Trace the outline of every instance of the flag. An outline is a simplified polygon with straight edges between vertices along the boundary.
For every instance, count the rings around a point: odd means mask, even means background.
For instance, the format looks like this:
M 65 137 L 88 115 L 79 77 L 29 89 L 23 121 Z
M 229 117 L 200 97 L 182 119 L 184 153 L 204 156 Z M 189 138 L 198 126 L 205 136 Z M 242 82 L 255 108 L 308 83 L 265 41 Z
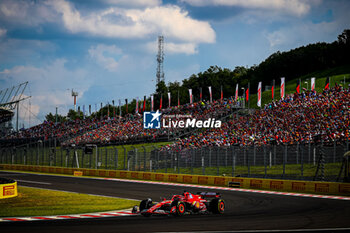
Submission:
M 168 105 L 169 109 L 171 105 L 171 94 L 172 93 L 168 92 Z
M 246 98 L 247 103 L 249 100 L 249 83 L 248 86 L 245 92 Z
M 325 85 L 325 89 L 324 87 L 325 90 L 329 90 L 330 86 L 330 79 L 331 78 L 327 77 Z
M 154 98 L 152 94 L 151 97 L 151 111 L 154 111 L 154 102 L 153 98 Z
M 315 77 L 312 77 L 311 80 L 311 91 L 315 91 Z
M 212 103 L 212 90 L 210 85 L 208 88 L 209 89 L 210 99 L 210 103 Z
M 297 94 L 300 94 L 300 79 L 297 80 L 296 90 Z
M 138 113 L 139 111 L 138 106 L 139 108 L 138 98 L 137 96 L 136 101 L 136 106 L 135 113 Z
M 282 100 L 285 96 L 285 79 L 283 76 L 281 79 L 281 85 L 280 94 Z
M 103 114 L 102 109 L 103 105 L 101 101 L 100 113 L 100 117 L 101 121 L 103 118 Z
M 273 79 L 271 90 L 272 96 L 272 100 L 274 100 L 274 96 L 275 84 L 275 79 Z
M 145 111 L 146 105 L 146 96 L 144 96 L 143 109 L 143 113 Z
M 192 89 L 189 89 L 189 90 L 190 104 L 194 103 L 193 102 Z
M 236 87 L 235 96 L 235 100 L 237 103 L 238 97 L 238 90 L 239 86 L 237 82 Z
M 179 94 L 179 90 L 178 92 L 178 107 L 180 107 L 180 103 Z
M 258 95 L 257 106 L 260 107 L 261 107 L 261 101 L 262 87 L 262 82 L 259 82 L 258 87 Z
M 125 99 L 126 107 L 126 114 L 128 114 L 128 99 Z
M 223 101 L 223 90 L 221 85 L 221 96 L 220 100 Z
M 91 115 L 91 105 L 89 105 L 89 115 Z
M 200 87 L 200 100 L 202 103 L 202 87 Z
M 115 106 L 115 102 L 116 101 L 112 100 L 113 108 L 113 117 L 117 116 L 116 115 Z
M 162 95 L 161 93 L 160 102 L 160 106 L 159 108 L 161 111 L 162 107 Z
M 121 105 L 121 100 L 119 98 L 119 114 L 120 118 L 122 114 Z

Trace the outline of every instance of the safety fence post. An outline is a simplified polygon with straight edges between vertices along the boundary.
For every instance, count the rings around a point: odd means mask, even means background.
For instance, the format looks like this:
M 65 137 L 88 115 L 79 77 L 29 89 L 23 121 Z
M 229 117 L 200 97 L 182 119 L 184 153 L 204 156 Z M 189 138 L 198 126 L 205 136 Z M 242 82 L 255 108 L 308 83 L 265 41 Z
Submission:
M 115 148 L 115 158 L 114 169 L 117 170 L 118 168 L 118 150 L 119 149 Z
M 200 151 L 201 159 L 202 175 L 205 175 L 205 158 L 204 157 L 203 150 L 201 147 Z
M 287 158 L 287 148 L 288 150 L 287 145 L 283 146 L 285 147 L 285 149 L 283 157 L 283 174 L 282 176 L 284 179 L 285 175 L 286 162 Z
M 299 164 L 299 142 L 297 142 L 296 153 L 296 164 Z
M 308 162 L 310 165 L 311 161 L 311 143 L 309 140 L 308 145 Z
M 121 145 L 124 151 L 124 165 L 123 169 L 126 170 L 126 161 L 127 157 L 126 152 L 126 148 L 122 145 Z
M 337 162 L 336 161 L 336 139 L 334 139 L 333 146 L 333 163 Z
M 146 172 L 146 150 L 145 146 L 142 146 L 142 147 L 144 151 L 143 150 L 144 157 L 143 164 L 144 168 L 143 171 Z
M 248 177 L 250 177 L 250 166 L 249 153 L 246 153 L 246 147 L 245 145 L 244 152 L 245 157 L 246 155 L 246 160 L 248 172 Z
M 219 148 L 217 148 L 216 153 L 216 161 L 217 171 L 217 175 L 218 177 L 220 173 L 219 170 L 219 152 L 220 152 Z
M 304 149 L 305 145 L 303 142 L 302 144 L 300 156 L 301 168 L 301 177 L 303 177 L 304 173 Z
M 264 162 L 263 160 L 264 164 L 264 178 L 268 177 L 267 176 L 267 171 L 266 156 L 266 145 L 264 145 L 263 150 L 263 155 L 264 157 L 263 158 Z
M 233 145 L 232 150 L 232 169 L 231 176 L 234 177 L 235 171 L 236 156 L 235 155 L 235 148 Z
M 253 150 L 253 164 L 255 167 L 256 163 L 256 146 L 254 141 Z

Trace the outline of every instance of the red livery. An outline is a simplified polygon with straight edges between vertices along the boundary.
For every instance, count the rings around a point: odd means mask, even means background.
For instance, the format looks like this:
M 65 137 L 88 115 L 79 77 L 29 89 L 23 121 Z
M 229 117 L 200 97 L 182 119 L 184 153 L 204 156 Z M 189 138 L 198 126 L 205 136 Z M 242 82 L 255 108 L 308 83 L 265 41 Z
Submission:
M 208 214 L 206 213 L 222 214 L 225 209 L 225 203 L 220 194 L 211 192 L 201 192 L 196 194 L 196 195 L 186 191 L 181 195 L 175 195 L 169 200 L 164 199 L 158 203 L 153 203 L 150 198 L 141 201 L 138 212 L 137 207 L 136 205 L 133 209 L 133 213 L 139 212 L 143 216 L 160 215 L 172 215 L 181 216 L 187 214 Z

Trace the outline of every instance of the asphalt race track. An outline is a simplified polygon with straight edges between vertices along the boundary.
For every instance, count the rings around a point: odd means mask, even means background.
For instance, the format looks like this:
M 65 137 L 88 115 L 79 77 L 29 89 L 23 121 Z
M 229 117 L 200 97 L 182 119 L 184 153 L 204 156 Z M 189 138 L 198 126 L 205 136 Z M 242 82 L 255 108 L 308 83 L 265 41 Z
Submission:
M 172 217 L 163 216 L 146 218 L 142 216 L 114 217 L 97 219 L 59 220 L 24 222 L 0 222 L 0 229 L 2 233 L 17 232 L 47 233 L 60 232 L 84 232 L 88 233 L 107 232 L 180 232 L 203 231 L 241 231 L 250 232 L 247 230 L 267 230 L 312 229 L 325 229 L 329 232 L 350 232 L 350 201 L 287 196 L 262 194 L 219 190 L 226 203 L 226 209 L 224 215 L 190 215 L 182 217 Z M 150 197 L 155 201 L 159 201 L 160 197 L 170 198 L 172 194 L 182 193 L 184 189 L 191 192 L 203 191 L 207 189 L 193 188 L 186 188 L 175 186 L 124 182 L 105 180 L 56 176 L 0 172 L 0 176 L 17 180 L 19 185 L 77 192 L 135 199 L 141 200 Z M 338 227 L 344 229 L 338 231 Z

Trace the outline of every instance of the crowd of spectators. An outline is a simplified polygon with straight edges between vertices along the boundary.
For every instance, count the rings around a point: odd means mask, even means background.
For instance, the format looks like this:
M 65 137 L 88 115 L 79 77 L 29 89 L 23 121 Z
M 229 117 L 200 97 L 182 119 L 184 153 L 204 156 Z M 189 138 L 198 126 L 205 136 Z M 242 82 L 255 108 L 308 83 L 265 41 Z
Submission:
M 31 127 L 27 129 L 23 129 L 16 133 L 7 136 L 6 139 L 13 139 L 34 138 L 42 138 L 46 140 L 50 138 L 67 138 L 75 136 L 83 133 L 103 126 L 108 124 L 108 119 L 101 120 L 88 118 L 83 120 L 79 119 L 56 123 L 51 121 L 45 121 L 41 124 Z
M 185 149 L 206 147 L 238 145 L 242 146 L 249 145 L 261 145 L 273 143 L 280 144 L 312 143 L 317 135 L 325 142 L 348 140 L 350 131 L 350 89 L 344 89 L 338 85 L 333 88 L 319 93 L 309 91 L 299 94 L 288 95 L 283 99 L 271 102 L 263 108 L 246 114 L 234 113 L 227 120 L 223 121 L 220 128 L 202 129 L 190 132 L 190 136 L 177 139 L 174 144 L 163 147 L 162 150 L 180 151 Z M 62 145 L 94 143 L 98 144 L 129 143 L 136 141 L 157 141 L 163 137 L 176 138 L 184 134 L 184 129 L 176 128 L 144 129 L 142 114 L 129 114 L 124 117 L 118 117 L 99 119 L 93 118 L 57 123 L 46 121 L 41 124 L 21 131 L 17 134 L 8 136 L 9 139 L 20 138 L 58 138 Z M 232 108 L 236 106 L 233 100 L 229 98 L 222 101 L 215 101 L 211 103 L 205 101 L 162 109 L 162 115 L 181 115 L 177 121 L 188 117 L 205 120 L 209 118 L 219 119 L 232 113 Z
M 222 124 L 221 128 L 211 129 L 195 133 L 188 137 L 179 140 L 172 145 L 165 146 L 161 150 L 170 150 L 177 151 L 194 148 L 209 147 L 215 147 L 235 145 L 245 146 L 248 145 L 261 145 L 273 143 L 280 144 L 290 144 L 314 142 L 315 138 L 326 143 L 335 141 L 349 140 L 350 130 L 350 89 L 342 89 L 339 85 L 330 90 L 326 90 L 321 93 L 310 92 L 310 91 L 300 94 L 292 94 L 279 101 L 275 101 L 267 105 L 262 109 L 247 115 L 242 115 L 234 114 L 230 120 Z
M 143 129 L 143 116 L 140 114 L 129 115 L 124 118 L 114 118 L 109 120 L 108 124 L 63 142 L 63 145 L 76 144 L 76 145 L 90 143 L 102 144 L 123 142 L 126 143 L 136 141 L 156 141 L 163 137 L 172 138 L 181 134 L 182 129 L 178 128 Z M 198 119 L 206 119 L 210 117 L 217 119 L 228 114 L 231 110 L 232 106 L 232 100 L 226 100 L 222 101 L 215 101 L 211 103 L 204 101 L 188 104 L 168 108 L 161 111 L 163 117 L 164 115 L 181 116 L 176 118 L 178 120 L 184 119 L 188 117 Z

